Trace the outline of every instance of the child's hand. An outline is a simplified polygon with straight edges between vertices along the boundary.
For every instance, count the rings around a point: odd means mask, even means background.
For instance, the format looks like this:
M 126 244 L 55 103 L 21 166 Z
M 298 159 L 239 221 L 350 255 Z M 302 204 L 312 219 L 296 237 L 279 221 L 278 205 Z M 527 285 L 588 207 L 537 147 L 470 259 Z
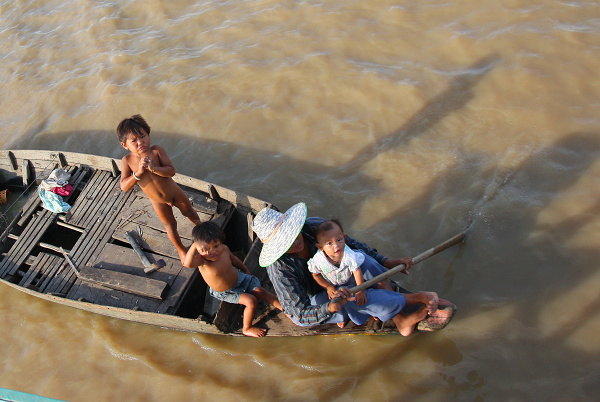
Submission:
M 356 299 L 356 303 L 358 306 L 362 306 L 363 305 L 367 302 L 367 298 L 365 293 L 364 291 L 360 291 L 355 294 Z
M 155 168 L 154 163 L 149 157 L 146 157 L 144 158 L 145 162 L 145 167 L 152 172 L 154 172 Z
M 337 294 L 337 290 L 333 285 L 329 285 L 327 288 L 327 290 L 328 296 L 330 300 Z

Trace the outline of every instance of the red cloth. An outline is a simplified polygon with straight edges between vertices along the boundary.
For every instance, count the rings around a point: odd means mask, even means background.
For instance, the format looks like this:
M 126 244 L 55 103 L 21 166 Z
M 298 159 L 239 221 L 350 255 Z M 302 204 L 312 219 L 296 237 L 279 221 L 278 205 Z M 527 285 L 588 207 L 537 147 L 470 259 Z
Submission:
M 68 184 L 63 187 L 54 187 L 50 189 L 50 191 L 59 195 L 64 196 L 70 196 L 73 191 L 72 185 L 70 184 Z

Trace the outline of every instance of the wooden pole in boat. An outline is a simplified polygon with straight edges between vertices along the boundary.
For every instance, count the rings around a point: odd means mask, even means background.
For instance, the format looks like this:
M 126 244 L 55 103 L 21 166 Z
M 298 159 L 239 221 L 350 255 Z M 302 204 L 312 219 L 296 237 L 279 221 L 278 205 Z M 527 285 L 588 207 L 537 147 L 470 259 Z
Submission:
M 430 257 L 455 245 L 463 241 L 466 237 L 469 227 L 462 232 L 413 258 L 413 265 L 417 264 Z M 407 271 L 405 264 L 401 264 L 369 280 L 364 282 L 360 285 L 348 289 L 350 293 L 355 294 L 355 293 L 366 289 L 398 273 Z M 338 303 L 342 300 L 339 296 L 331 300 L 332 303 Z

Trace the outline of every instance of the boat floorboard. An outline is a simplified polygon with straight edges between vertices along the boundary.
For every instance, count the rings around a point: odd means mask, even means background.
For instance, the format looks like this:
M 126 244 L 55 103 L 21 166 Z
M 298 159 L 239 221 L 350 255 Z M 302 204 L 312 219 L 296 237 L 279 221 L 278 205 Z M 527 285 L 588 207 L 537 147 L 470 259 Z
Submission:
M 168 292 L 162 301 L 134 295 L 126 292 L 110 289 L 97 285 L 92 285 L 78 279 L 66 297 L 77 300 L 82 299 L 98 304 L 107 305 L 115 307 L 131 308 L 135 306 L 144 311 L 163 313 L 172 313 L 177 309 L 187 286 L 194 278 L 198 271 L 194 269 L 184 268 L 178 259 L 157 255 L 149 256 L 156 260 L 163 260 L 166 265 L 151 274 L 145 274 L 143 264 L 132 249 L 113 244 L 106 244 L 93 266 L 97 268 L 148 278 L 168 283 Z M 122 261 L 127 261 L 126 265 Z
M 175 248 L 166 236 L 164 226 L 156 214 L 150 201 L 142 192 L 137 189 L 133 192 L 135 196 L 128 205 L 124 207 L 121 215 L 123 219 L 120 225 L 112 234 L 112 238 L 126 243 L 125 232 L 133 232 L 142 249 L 149 252 L 163 255 L 178 259 L 179 257 Z M 233 214 L 234 209 L 232 204 L 224 200 L 220 202 L 218 210 L 209 211 L 201 205 L 192 204 L 198 214 L 201 221 L 211 220 L 222 227 L 226 225 Z M 191 233 L 194 225 L 189 219 L 182 215 L 178 208 L 173 208 L 173 212 L 178 225 L 178 232 L 184 246 L 188 247 L 192 244 Z M 200 198 L 199 194 L 193 194 L 194 199 Z M 191 194 L 185 193 L 192 198 Z
M 119 176 L 113 176 L 112 172 L 84 166 L 67 166 L 67 170 L 72 174 L 70 181 L 74 187 L 72 207 L 67 214 L 56 214 L 42 208 L 36 191 L 31 194 L 22 211 L 20 233 L 0 263 L 0 277 L 5 278 L 11 276 L 19 285 L 45 293 L 60 295 L 76 300 L 80 299 L 103 305 L 144 310 L 161 313 L 174 313 L 181 302 L 188 286 L 199 275 L 197 270 L 184 268 L 148 198 L 137 187 L 132 191 L 124 192 L 120 189 Z M 65 250 L 76 267 L 94 267 L 162 281 L 167 284 L 167 291 L 163 300 L 156 300 L 80 280 L 58 251 L 59 246 L 54 244 L 55 254 L 39 251 L 40 240 L 51 228 L 56 227 L 57 218 L 78 229 L 79 235 L 70 250 Z M 189 188 L 189 194 L 202 220 L 219 219 L 221 224 L 225 224 L 234 212 L 231 203 L 224 201 L 220 204 L 196 191 Z M 159 261 L 165 265 L 151 274 L 145 274 L 143 263 L 131 248 L 111 242 L 115 240 L 127 242 L 124 235 L 126 230 L 133 230 L 152 263 Z M 192 223 L 174 207 L 174 213 L 181 229 L 183 239 L 190 244 Z

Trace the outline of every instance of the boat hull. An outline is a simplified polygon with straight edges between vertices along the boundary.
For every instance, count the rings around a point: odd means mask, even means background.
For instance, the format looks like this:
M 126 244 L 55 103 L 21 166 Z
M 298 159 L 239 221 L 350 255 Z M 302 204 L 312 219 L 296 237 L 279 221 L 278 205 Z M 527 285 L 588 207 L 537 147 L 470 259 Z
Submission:
M 146 197 L 139 191 L 122 192 L 118 186 L 120 161 L 107 157 L 67 152 L 17 150 L 0 152 L 0 169 L 4 182 L 23 181 L 21 208 L 7 224 L 0 240 L 0 283 L 46 301 L 114 318 L 172 329 L 217 335 L 240 336 L 243 306 L 216 302 L 207 292 L 208 288 L 197 271 L 182 267 L 176 253 Z M 258 265 L 261 243 L 251 230 L 252 218 L 269 203 L 202 180 L 178 174 L 173 178 L 182 188 L 203 220 L 213 220 L 225 229 L 230 247 L 259 279 L 263 287 L 272 289 L 266 270 Z M 254 324 L 268 329 L 267 336 L 345 335 L 350 334 L 399 334 L 392 323 L 378 323 L 372 319 L 360 327 L 351 323 L 342 330 L 333 324 L 305 328 L 296 326 L 282 313 L 261 303 Z M 57 166 L 70 171 L 74 189 L 72 198 L 68 200 L 72 207 L 67 214 L 54 214 L 41 207 L 35 188 Z M 77 267 L 98 270 L 113 276 L 136 275 L 140 283 L 152 281 L 164 283 L 166 294 L 150 295 L 112 286 L 107 282 L 88 282 L 78 274 Z M 144 261 L 137 256 L 128 240 L 131 234 L 135 235 L 143 253 L 153 261 L 163 263 L 164 267 L 148 274 L 144 272 Z M 457 308 L 452 303 L 446 302 L 440 307 L 450 313 L 443 321 L 420 323 L 416 330 L 431 331 L 442 329 L 450 322 Z M 191 244 L 191 223 L 181 218 L 179 230 L 185 245 Z

